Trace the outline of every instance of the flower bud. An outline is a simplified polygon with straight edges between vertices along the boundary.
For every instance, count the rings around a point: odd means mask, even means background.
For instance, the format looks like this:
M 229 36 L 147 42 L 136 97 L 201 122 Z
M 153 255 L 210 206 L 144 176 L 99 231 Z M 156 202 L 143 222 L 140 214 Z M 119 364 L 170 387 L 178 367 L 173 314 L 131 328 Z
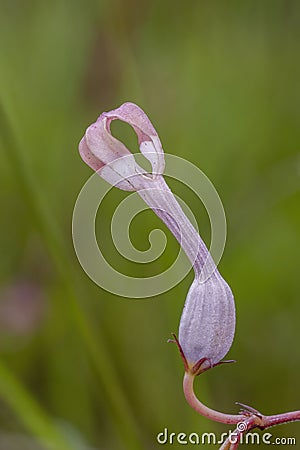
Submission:
M 206 358 L 212 366 L 216 364 L 226 355 L 230 348 L 233 340 L 235 328 L 235 310 L 234 299 L 231 290 L 227 284 L 216 270 L 205 282 L 200 282 L 198 277 L 195 278 L 189 290 L 185 303 L 180 322 L 179 331 L 179 342 L 188 363 L 191 367 L 201 359 Z

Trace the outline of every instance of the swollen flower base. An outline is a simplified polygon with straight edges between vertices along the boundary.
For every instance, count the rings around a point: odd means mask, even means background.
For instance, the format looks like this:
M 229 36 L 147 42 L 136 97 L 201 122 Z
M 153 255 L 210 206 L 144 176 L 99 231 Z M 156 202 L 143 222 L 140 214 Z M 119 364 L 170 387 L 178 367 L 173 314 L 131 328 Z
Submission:
M 149 119 L 142 109 L 132 103 L 125 103 L 117 109 L 102 113 L 95 123 L 88 128 L 80 143 L 79 148 L 82 159 L 103 178 L 109 183 L 125 191 L 136 191 L 141 197 L 171 231 L 191 261 L 195 274 L 195 278 L 188 292 L 180 322 L 178 340 L 174 334 L 174 341 L 178 346 L 184 364 L 185 372 L 183 388 L 186 399 L 194 410 L 212 420 L 228 424 L 244 424 L 243 430 L 237 427 L 235 443 L 227 440 L 220 449 L 234 449 L 238 447 L 242 434 L 256 427 L 264 429 L 274 425 L 300 419 L 300 410 L 273 416 L 264 416 L 254 409 L 243 405 L 243 410 L 237 415 L 225 414 L 211 409 L 202 404 L 194 394 L 193 385 L 195 377 L 205 371 L 220 364 L 233 361 L 222 361 L 232 345 L 235 328 L 235 306 L 231 290 L 220 274 L 205 244 L 182 210 L 163 177 L 165 165 L 163 149 L 157 133 Z M 113 120 L 121 120 L 131 125 L 137 136 L 141 153 L 151 162 L 152 172 L 148 173 L 138 165 L 133 155 L 122 142 L 111 135 L 110 125 Z

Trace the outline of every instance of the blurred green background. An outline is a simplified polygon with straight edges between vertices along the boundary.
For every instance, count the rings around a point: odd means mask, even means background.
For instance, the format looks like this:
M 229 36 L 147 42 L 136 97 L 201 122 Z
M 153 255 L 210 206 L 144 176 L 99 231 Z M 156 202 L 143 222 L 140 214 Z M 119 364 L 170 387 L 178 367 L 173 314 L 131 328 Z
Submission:
M 81 269 L 72 246 L 71 231 L 72 210 L 79 191 L 92 172 L 80 159 L 77 148 L 85 129 L 103 111 L 115 108 L 125 101 L 135 101 L 146 111 L 160 135 L 165 151 L 188 159 L 202 169 L 215 185 L 223 201 L 228 223 L 228 241 L 219 269 L 234 291 L 237 310 L 237 329 L 234 343 L 228 356 L 237 360 L 236 364 L 215 369 L 197 379 L 196 388 L 200 398 L 209 405 L 224 412 L 237 412 L 235 401 L 247 403 L 267 414 L 299 409 L 299 337 L 299 267 L 300 219 L 299 206 L 300 4 L 296 1 L 143 1 L 0 0 L 0 39 L 1 158 L 0 307 L 0 437 L 7 437 L 6 450 L 24 449 L 26 436 L 31 450 L 38 441 L 57 450 L 99 449 L 157 449 L 156 435 L 166 427 L 171 432 L 226 432 L 228 427 L 213 423 L 197 415 L 184 400 L 181 387 L 183 368 L 176 348 L 165 342 L 177 328 L 185 296 L 193 277 L 192 272 L 176 288 L 156 298 L 141 300 L 122 299 L 97 288 Z M 147 274 L 148 267 L 128 262 L 115 252 L 109 237 L 109 223 L 114 207 L 127 194 L 115 189 L 97 219 L 107 226 L 100 238 L 113 266 L 136 276 Z M 152 212 L 140 214 L 131 227 L 132 240 L 139 250 L 148 248 L 148 235 L 153 227 L 162 226 Z M 174 184 L 174 191 L 188 203 L 198 220 L 202 235 L 209 245 L 209 222 L 203 208 L 189 191 L 182 186 Z M 159 267 L 164 270 L 173 261 L 179 247 L 168 232 L 168 246 Z M 294 436 L 300 442 L 299 424 L 295 423 L 271 429 L 273 436 Z M 137 145 L 126 127 L 117 127 L 115 132 L 129 144 Z M 17 436 L 13 448 L 9 436 Z

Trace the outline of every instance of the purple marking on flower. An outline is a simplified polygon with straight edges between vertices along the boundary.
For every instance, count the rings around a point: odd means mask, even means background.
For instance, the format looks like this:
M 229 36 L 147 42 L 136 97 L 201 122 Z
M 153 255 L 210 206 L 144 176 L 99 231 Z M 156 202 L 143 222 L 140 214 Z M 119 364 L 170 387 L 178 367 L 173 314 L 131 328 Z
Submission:
M 84 136 L 80 142 L 79 147 L 80 154 L 82 158 L 93 170 L 97 171 L 102 167 L 104 166 L 104 163 L 100 160 L 92 153 L 87 144 L 86 140 L 86 136 Z
M 226 354 L 230 348 L 233 340 L 235 328 L 235 309 L 233 296 L 229 287 L 219 273 L 215 264 L 207 248 L 201 238 L 184 213 L 162 176 L 165 167 L 163 149 L 157 133 L 146 114 L 136 105 L 132 103 L 126 103 L 114 110 L 101 114 L 97 121 L 88 128 L 79 146 L 80 153 L 84 161 L 102 177 L 111 184 L 123 190 L 136 191 L 168 227 L 183 248 L 190 260 L 195 272 L 195 278 L 187 296 L 179 327 L 179 341 L 188 364 L 192 366 L 202 359 L 208 360 L 213 365 L 217 364 Z M 152 174 L 147 174 L 136 162 L 134 157 L 122 142 L 112 136 L 110 128 L 111 122 L 116 119 L 121 120 L 132 126 L 137 135 L 141 152 L 152 164 Z

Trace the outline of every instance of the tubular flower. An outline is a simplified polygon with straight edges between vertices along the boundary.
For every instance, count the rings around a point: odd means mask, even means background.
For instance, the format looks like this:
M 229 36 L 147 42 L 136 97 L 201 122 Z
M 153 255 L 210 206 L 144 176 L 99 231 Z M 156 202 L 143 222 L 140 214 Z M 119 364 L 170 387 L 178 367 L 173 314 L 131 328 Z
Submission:
M 221 276 L 207 248 L 199 235 L 186 216 L 163 178 L 164 166 L 165 166 L 163 149 L 158 135 L 146 114 L 136 105 L 132 103 L 125 103 L 117 109 L 101 114 L 97 121 L 88 128 L 80 143 L 79 148 L 82 159 L 94 170 L 109 183 L 127 191 L 137 191 L 142 198 L 168 227 L 185 251 L 193 266 L 195 273 L 195 278 L 188 292 L 179 327 L 179 343 L 186 365 L 186 370 L 192 370 L 197 366 L 198 373 L 219 363 L 229 350 L 233 341 L 235 326 L 235 309 L 233 295 L 228 285 Z M 117 119 L 123 121 L 131 125 L 137 136 L 141 153 L 149 160 L 152 166 L 152 173 L 147 173 L 137 164 L 133 155 L 122 142 L 112 136 L 110 128 L 111 122 Z

